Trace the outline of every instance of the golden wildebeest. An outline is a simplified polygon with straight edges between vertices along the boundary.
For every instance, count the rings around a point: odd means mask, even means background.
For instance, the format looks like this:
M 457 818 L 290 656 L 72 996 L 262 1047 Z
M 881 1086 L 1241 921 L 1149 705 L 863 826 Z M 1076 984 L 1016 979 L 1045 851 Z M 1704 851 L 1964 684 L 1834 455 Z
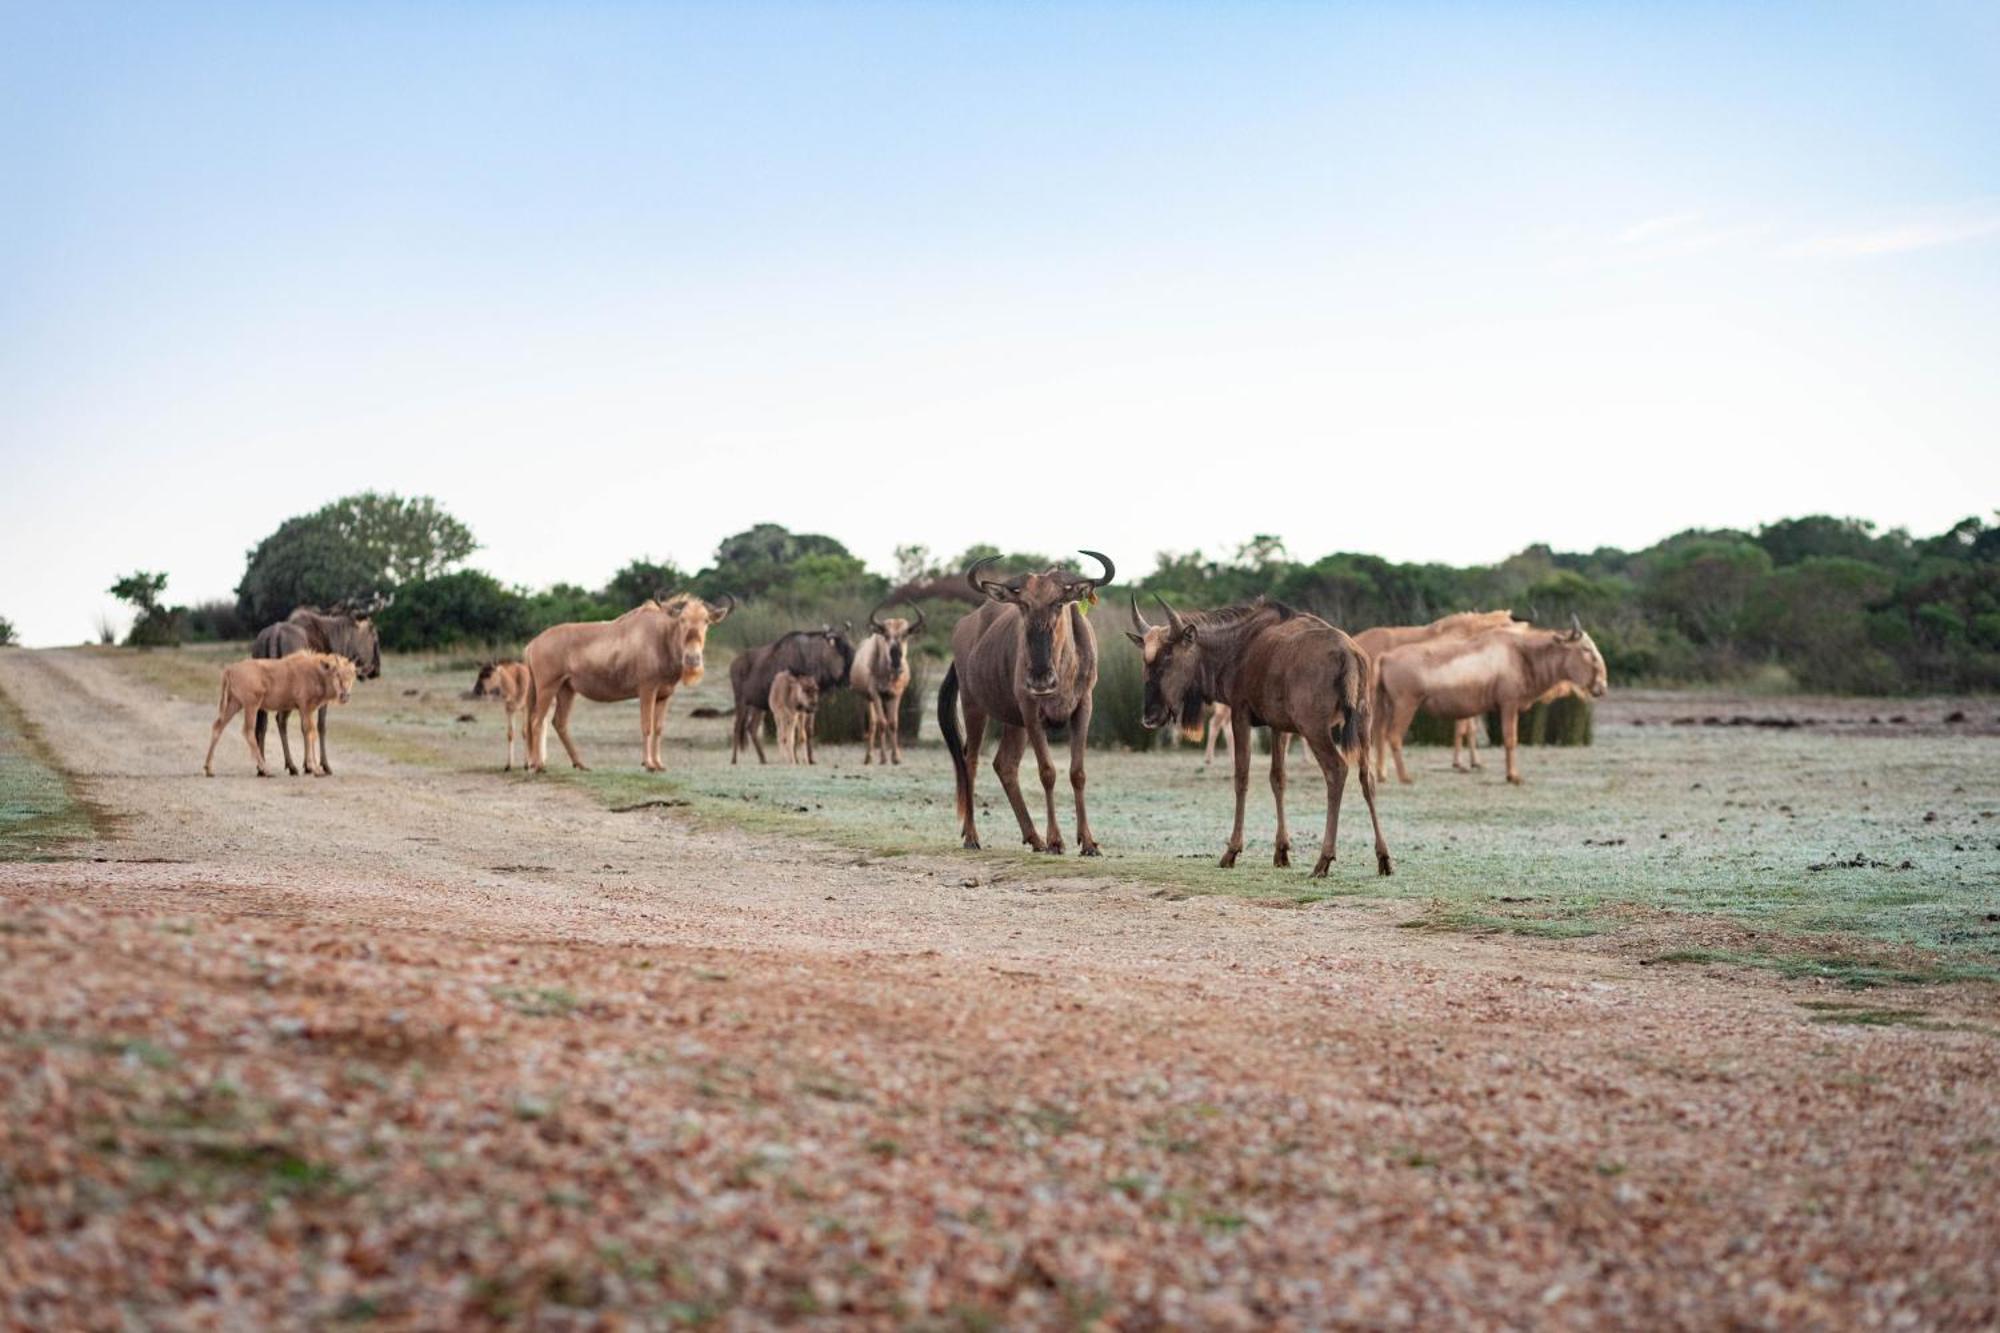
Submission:
M 279 659 L 300 651 L 329 652 L 346 657 L 356 665 L 358 680 L 377 679 L 381 668 L 379 635 L 371 617 L 389 605 L 393 598 L 378 598 L 367 607 L 355 608 L 342 601 L 324 612 L 312 607 L 297 607 L 286 620 L 264 627 L 254 638 L 251 655 L 256 658 Z M 288 711 L 278 711 L 277 722 L 287 773 L 297 775 L 289 749 Z M 318 716 L 320 771 L 330 773 L 326 757 L 326 715 L 323 707 Z M 266 737 L 268 712 L 258 711 L 255 722 L 255 736 L 261 751 Z
M 243 735 L 259 777 L 270 776 L 262 749 L 255 735 L 254 720 L 259 711 L 275 712 L 300 711 L 306 773 L 329 774 L 319 750 L 318 716 L 329 703 L 347 703 L 358 672 L 353 661 L 342 655 L 301 651 L 279 659 L 247 658 L 229 665 L 223 672 L 219 706 L 203 768 L 205 776 L 213 776 L 212 763 L 216 746 L 227 723 L 241 710 L 244 714 Z
M 1169 622 L 1157 627 L 1145 621 L 1133 599 L 1130 637 L 1145 657 L 1143 724 L 1154 730 L 1177 719 L 1193 722 L 1206 702 L 1229 706 L 1234 758 L 1235 819 L 1220 866 L 1233 867 L 1242 849 L 1253 726 L 1271 727 L 1271 784 L 1278 814 L 1274 865 L 1289 866 L 1290 843 L 1284 805 L 1286 751 L 1292 734 L 1301 735 L 1322 769 L 1328 795 L 1322 849 L 1311 875 L 1322 878 L 1335 858 L 1339 809 L 1350 764 L 1357 766 L 1373 829 L 1378 875 L 1390 875 L 1394 869 L 1376 809 L 1375 780 L 1365 758 L 1372 717 L 1368 660 L 1346 634 L 1319 618 L 1266 599 L 1213 612 L 1178 613 L 1161 598 Z
M 1100 855 L 1086 817 L 1084 760 L 1098 668 L 1097 640 L 1080 603 L 1115 576 L 1115 567 L 1108 556 L 1084 550 L 1104 568 L 1101 577 L 1089 578 L 1053 568 L 998 582 L 983 577 L 991 558 L 978 561 L 966 572 L 967 584 L 987 601 L 958 621 L 951 635 L 953 659 L 938 693 L 937 720 L 954 765 L 957 809 L 965 848 L 979 848 L 972 783 L 988 718 L 999 720 L 1001 735 L 993 766 L 1019 823 L 1023 839 L 1034 851 L 1063 852 L 1054 794 L 1056 771 L 1049 749 L 1049 727 L 1068 728 L 1079 855 Z M 1018 771 L 1025 746 L 1033 745 L 1046 798 L 1047 833 L 1037 833 L 1019 789 Z M 964 731 L 961 737 L 958 710 L 961 688 L 964 700 Z
M 1572 628 L 1566 632 L 1528 628 L 1498 629 L 1467 637 L 1442 638 L 1390 650 L 1376 665 L 1379 707 L 1387 716 L 1391 748 L 1399 781 L 1411 782 L 1402 753 L 1402 737 L 1419 707 L 1445 719 L 1472 718 L 1499 709 L 1508 782 L 1520 783 L 1517 755 L 1518 714 L 1565 683 L 1600 698 L 1607 689 L 1606 666 L 1593 641 L 1572 616 Z
M 767 760 L 761 744 L 762 719 L 766 711 L 772 682 L 780 671 L 813 678 L 823 692 L 848 685 L 855 652 L 846 632 L 852 625 L 839 629 L 827 624 L 818 630 L 794 630 L 772 642 L 738 654 L 729 667 L 734 704 L 731 759 L 733 765 L 746 745 L 753 747 L 761 764 Z
M 857 649 L 850 673 L 850 686 L 864 698 L 867 707 L 864 764 L 872 763 L 879 747 L 882 762 L 900 764 L 900 706 L 912 676 L 907 655 L 909 641 L 924 628 L 925 616 L 920 607 L 915 622 L 902 618 L 878 619 L 879 606 L 868 616 L 872 632 Z
M 1382 655 L 1395 648 L 1441 637 L 1462 636 L 1516 625 L 1510 610 L 1489 612 L 1463 612 L 1445 616 L 1419 626 L 1380 626 L 1361 631 L 1352 636 L 1356 644 L 1368 657 L 1372 670 Z M 1386 777 L 1387 747 L 1389 736 L 1387 712 L 1378 706 L 1373 732 L 1374 766 L 1378 782 Z M 1371 675 L 1369 698 L 1374 701 L 1376 693 Z M 1454 765 L 1457 761 L 1457 745 L 1455 732 Z
M 799 749 L 803 746 L 807 765 L 816 763 L 813 746 L 820 692 L 819 684 L 811 675 L 798 675 L 782 670 L 774 678 L 767 702 L 776 724 L 778 749 L 792 765 L 799 763 Z
M 685 592 L 666 601 L 650 600 L 610 622 L 565 623 L 547 629 L 530 641 L 522 654 L 531 674 L 527 767 L 536 772 L 546 771 L 546 728 L 553 711 L 553 726 L 575 768 L 587 769 L 569 734 L 567 721 L 577 695 L 600 703 L 639 699 L 644 768 L 661 772 L 660 743 L 671 695 L 678 686 L 697 684 L 703 675 L 705 641 L 710 628 L 727 617 L 735 602 L 731 597 L 716 606 Z
M 1467 766 L 1460 763 L 1460 746 L 1464 747 L 1469 759 L 1469 770 L 1483 769 L 1477 754 L 1477 735 L 1482 717 L 1460 718 L 1454 725 L 1452 764 L 1455 771 L 1467 771 Z M 1581 692 L 1576 685 L 1566 679 L 1558 682 L 1539 698 L 1533 701 L 1529 707 L 1550 703 L 1564 697 L 1581 697 Z
M 532 674 L 524 662 L 510 659 L 483 664 L 473 687 L 474 697 L 499 699 L 505 709 L 507 732 L 507 770 L 511 771 L 514 765 L 517 716 L 524 732 L 530 705 Z

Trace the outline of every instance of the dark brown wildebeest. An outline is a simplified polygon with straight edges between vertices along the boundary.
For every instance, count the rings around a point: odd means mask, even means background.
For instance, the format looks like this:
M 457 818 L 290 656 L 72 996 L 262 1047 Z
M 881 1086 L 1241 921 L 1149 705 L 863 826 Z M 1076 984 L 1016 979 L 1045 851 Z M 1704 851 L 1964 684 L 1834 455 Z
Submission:
M 1230 709 L 1235 781 L 1235 820 L 1220 866 L 1233 867 L 1242 848 L 1253 726 L 1271 727 L 1271 784 L 1278 814 L 1274 865 L 1289 866 L 1290 845 L 1284 807 L 1286 753 L 1292 733 L 1301 735 L 1323 771 L 1327 790 L 1327 811 L 1321 852 L 1311 875 L 1322 878 L 1335 858 L 1339 811 L 1350 762 L 1357 766 L 1374 833 L 1378 874 L 1391 875 L 1393 866 L 1376 809 L 1374 777 L 1365 760 L 1371 722 L 1368 660 L 1346 634 L 1322 620 L 1266 599 L 1213 612 L 1178 613 L 1161 598 L 1169 622 L 1158 627 L 1146 623 L 1133 599 L 1131 639 L 1141 648 L 1145 663 L 1144 725 L 1154 729 L 1174 721 L 1195 722 L 1204 704 L 1223 703 Z
M 925 626 L 925 615 L 920 607 L 915 622 L 902 618 L 879 619 L 880 605 L 868 616 L 872 632 L 857 649 L 850 675 L 850 686 L 863 697 L 867 707 L 864 764 L 872 762 L 879 746 L 882 763 L 900 764 L 902 758 L 900 745 L 900 706 L 912 676 L 907 657 L 908 643 Z
M 762 718 L 768 710 L 771 684 L 780 671 L 813 679 L 822 692 L 848 686 L 855 652 L 845 629 L 827 625 L 817 630 L 793 630 L 772 642 L 739 654 L 729 668 L 735 708 L 732 732 L 732 763 L 736 763 L 746 743 L 754 748 L 760 763 L 768 762 L 761 743 Z
M 525 733 L 532 689 L 532 674 L 526 664 L 517 660 L 500 660 L 483 665 L 475 681 L 472 693 L 475 698 L 495 698 L 501 701 L 505 710 L 507 731 L 507 770 L 511 771 L 514 765 L 517 716 L 521 723 L 521 730 Z
M 1521 783 L 1517 759 L 1518 713 L 1558 690 L 1564 681 L 1598 698 L 1607 691 L 1606 665 L 1593 642 L 1573 616 L 1571 630 L 1498 629 L 1467 637 L 1442 638 L 1390 650 L 1376 664 L 1378 708 L 1388 715 L 1390 745 L 1400 782 L 1411 782 L 1403 758 L 1401 738 L 1419 707 L 1446 720 L 1475 717 L 1499 709 L 1508 783 Z
M 254 735 L 253 716 L 260 711 L 300 711 L 305 770 L 309 774 L 329 775 L 319 748 L 320 735 L 316 720 L 330 703 L 347 703 L 357 673 L 353 661 L 344 655 L 303 651 L 278 659 L 246 658 L 227 666 L 223 672 L 219 706 L 203 768 L 205 775 L 213 777 L 212 759 L 222 731 L 239 710 L 244 713 L 244 738 L 259 777 L 269 776 L 262 745 Z
M 661 772 L 660 744 L 671 694 L 680 686 L 697 684 L 703 675 L 705 642 L 710 627 L 726 618 L 735 603 L 732 597 L 714 605 L 685 592 L 662 602 L 653 598 L 612 621 L 568 623 L 551 627 L 532 639 L 522 653 L 531 675 L 528 735 L 528 769 L 545 772 L 547 727 L 553 711 L 553 726 L 575 768 L 587 769 L 568 732 L 568 718 L 578 695 L 600 703 L 639 699 L 644 768 Z
M 389 604 L 387 599 L 378 599 L 368 607 L 355 609 L 342 602 L 325 611 L 310 607 L 296 608 L 286 620 L 264 627 L 255 637 L 252 647 L 252 658 L 279 659 L 301 651 L 339 654 L 354 663 L 359 680 L 375 679 L 380 675 L 381 661 L 378 633 L 371 617 Z M 289 748 L 288 729 L 289 709 L 278 712 L 278 727 L 287 773 L 297 775 Z M 321 771 L 330 773 L 325 754 L 326 713 L 323 705 L 317 715 L 318 753 Z M 255 735 L 260 752 L 265 742 L 268 710 L 260 709 L 255 717 Z
M 965 848 L 979 848 L 972 783 L 988 718 L 1001 723 L 1001 735 L 993 766 L 1017 818 L 1024 842 L 1036 851 L 1060 854 L 1064 849 L 1055 805 L 1056 770 L 1049 750 L 1049 727 L 1067 727 L 1079 855 L 1098 856 L 1100 850 L 1089 828 L 1085 804 L 1085 753 L 1098 667 L 1097 640 L 1080 603 L 1115 576 L 1115 564 L 1102 553 L 1082 550 L 1104 568 L 1101 577 L 1089 578 L 1053 568 L 996 582 L 982 576 L 991 559 L 978 560 L 965 574 L 968 585 L 988 600 L 958 621 L 952 633 L 953 660 L 938 694 L 938 723 L 954 765 L 957 807 Z M 1017 774 L 1027 745 L 1033 745 L 1046 800 L 1047 832 L 1038 834 L 1023 799 Z M 960 734 L 958 709 L 963 691 L 964 733 Z

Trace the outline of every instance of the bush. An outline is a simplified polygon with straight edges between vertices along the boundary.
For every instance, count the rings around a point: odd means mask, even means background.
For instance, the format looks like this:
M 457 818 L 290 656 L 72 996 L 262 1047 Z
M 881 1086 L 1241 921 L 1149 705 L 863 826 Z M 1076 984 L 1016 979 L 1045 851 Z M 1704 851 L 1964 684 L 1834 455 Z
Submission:
M 465 570 L 407 583 L 399 589 L 392 604 L 379 614 L 376 621 L 383 648 L 393 651 L 420 651 L 473 643 L 506 644 L 517 642 L 526 636 L 527 622 L 523 598 L 480 570 Z
M 0 646 L 14 646 L 18 642 L 15 629 L 11 622 L 3 616 L 0 616 Z
M 251 626 L 240 614 L 237 604 L 231 600 L 209 600 L 187 609 L 185 615 L 188 637 L 194 642 L 222 642 L 248 639 L 254 636 L 257 627 Z
M 1160 743 L 1161 733 L 1150 731 L 1143 726 L 1144 666 L 1139 650 L 1111 626 L 1108 617 L 1093 621 L 1099 636 L 1098 683 L 1094 694 L 1090 741 L 1093 746 L 1148 751 Z

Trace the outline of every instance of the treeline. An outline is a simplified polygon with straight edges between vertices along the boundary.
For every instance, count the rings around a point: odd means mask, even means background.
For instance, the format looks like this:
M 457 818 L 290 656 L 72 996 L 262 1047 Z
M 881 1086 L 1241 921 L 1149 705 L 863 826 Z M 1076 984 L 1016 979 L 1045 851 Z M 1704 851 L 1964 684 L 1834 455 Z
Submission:
M 1747 530 L 1688 530 L 1642 550 L 1565 553 L 1534 545 L 1494 565 L 1404 564 L 1346 551 L 1298 561 L 1276 537 L 1258 536 L 1226 557 L 1163 552 L 1148 572 L 1124 565 L 1129 587 L 1205 607 L 1269 594 L 1349 628 L 1425 621 L 1461 609 L 1507 607 L 1548 625 L 1578 616 L 1592 632 L 1619 684 L 1761 681 L 1770 685 L 1858 693 L 2000 689 L 2000 528 L 1971 517 L 1930 538 L 1854 520 L 1811 515 Z M 710 598 L 727 592 L 758 612 L 725 625 L 724 643 L 787 621 L 856 618 L 878 599 L 907 587 L 951 589 L 959 572 L 981 555 L 1000 555 L 1005 569 L 1047 566 L 1051 555 L 978 546 L 941 558 L 920 546 L 899 547 L 891 574 L 874 573 L 836 538 L 763 523 L 726 538 L 700 570 L 641 558 L 614 572 L 599 586 L 511 587 L 464 563 L 477 547 L 471 531 L 428 499 L 364 493 L 287 522 L 250 552 L 235 602 L 166 608 L 163 575 L 130 575 L 113 589 L 138 607 L 133 642 L 245 637 L 299 605 L 394 598 L 377 619 L 386 649 L 409 652 L 465 644 L 515 645 L 554 623 L 615 617 L 657 592 L 689 589 Z

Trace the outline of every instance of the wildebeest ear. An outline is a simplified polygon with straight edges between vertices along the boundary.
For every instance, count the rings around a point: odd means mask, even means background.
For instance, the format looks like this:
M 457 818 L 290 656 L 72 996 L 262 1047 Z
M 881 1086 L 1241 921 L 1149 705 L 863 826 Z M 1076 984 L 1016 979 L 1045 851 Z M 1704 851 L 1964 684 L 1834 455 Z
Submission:
M 1124 634 L 1133 644 L 1143 647 L 1144 643 L 1143 636 L 1130 630 L 1125 630 Z
M 1198 627 L 1195 622 L 1189 621 L 1182 626 L 1179 638 L 1183 643 L 1191 643 L 1196 640 L 1198 633 Z

